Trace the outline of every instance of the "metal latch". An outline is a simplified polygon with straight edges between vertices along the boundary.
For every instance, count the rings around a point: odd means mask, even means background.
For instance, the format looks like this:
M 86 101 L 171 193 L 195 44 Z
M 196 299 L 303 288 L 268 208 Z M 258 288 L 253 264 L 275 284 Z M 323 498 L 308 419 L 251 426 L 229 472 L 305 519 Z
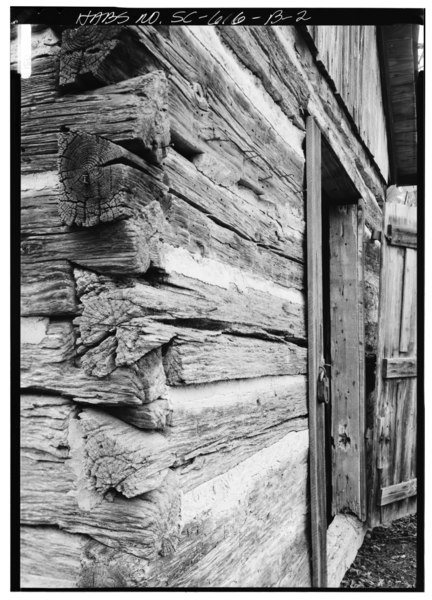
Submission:
M 317 398 L 319 402 L 323 402 L 328 405 L 330 397 L 329 384 L 329 380 L 326 369 L 326 366 L 322 365 L 319 368 L 317 388 Z

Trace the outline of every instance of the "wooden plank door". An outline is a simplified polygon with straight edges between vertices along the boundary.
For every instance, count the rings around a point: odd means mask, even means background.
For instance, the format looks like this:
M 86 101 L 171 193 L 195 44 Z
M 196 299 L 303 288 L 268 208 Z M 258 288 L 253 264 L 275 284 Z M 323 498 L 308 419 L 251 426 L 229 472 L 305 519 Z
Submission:
M 327 539 L 325 441 L 325 404 L 318 401 L 317 387 L 320 368 L 324 366 L 323 305 L 322 254 L 322 201 L 321 178 L 321 133 L 313 117 L 308 116 L 306 123 L 306 182 L 307 258 L 308 350 L 308 403 L 310 440 L 309 465 L 312 563 L 312 586 L 317 587 L 327 587 L 327 553 L 326 549 Z
M 416 449 L 417 393 L 417 310 L 417 208 L 395 203 L 386 203 L 384 208 L 381 250 L 380 297 L 377 367 L 377 395 L 374 424 L 373 461 L 373 476 L 371 489 L 370 526 L 388 522 L 416 511 Z

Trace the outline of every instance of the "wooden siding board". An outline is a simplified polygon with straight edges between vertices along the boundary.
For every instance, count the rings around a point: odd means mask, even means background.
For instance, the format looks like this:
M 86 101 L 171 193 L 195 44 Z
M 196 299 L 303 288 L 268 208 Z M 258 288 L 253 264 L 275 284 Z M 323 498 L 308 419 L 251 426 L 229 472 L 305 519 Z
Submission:
M 376 26 L 315 26 L 309 29 L 318 51 L 318 58 L 324 65 L 355 122 L 363 139 L 373 155 L 385 180 L 388 178 L 388 157 L 386 123 L 381 93 L 380 70 L 378 58 L 376 35 Z

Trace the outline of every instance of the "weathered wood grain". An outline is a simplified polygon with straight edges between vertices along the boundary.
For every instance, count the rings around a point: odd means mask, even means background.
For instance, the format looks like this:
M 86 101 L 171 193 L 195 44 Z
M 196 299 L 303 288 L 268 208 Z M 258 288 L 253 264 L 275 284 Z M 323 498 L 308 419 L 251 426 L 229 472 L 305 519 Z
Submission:
M 365 227 L 364 240 L 364 302 L 365 340 L 365 352 L 367 356 L 376 355 L 377 350 L 378 320 L 379 277 L 380 263 L 380 254 L 381 242 L 371 240 L 371 232 Z
M 263 376 L 280 375 L 297 375 L 306 373 L 306 349 L 291 343 L 273 342 L 229 335 L 204 334 L 190 331 L 191 332 L 179 334 L 169 348 L 164 357 L 164 364 L 168 384 L 173 385 L 194 384 L 231 379 L 238 379 Z
M 327 542 L 327 563 L 328 579 L 327 586 L 333 588 L 338 588 L 346 572 L 354 561 L 357 553 L 363 542 L 366 531 L 366 525 L 353 515 L 347 514 L 337 514 L 332 521 L 328 529 Z
M 389 168 L 387 152 L 387 146 L 386 121 L 382 97 L 376 28 L 369 25 L 355 25 L 348 27 L 339 25 L 325 27 L 315 26 L 307 26 L 318 50 L 318 59 L 324 66 L 331 78 L 335 86 L 337 94 L 341 97 L 357 126 L 360 134 L 376 160 L 385 180 L 388 176 Z
M 75 283 L 72 272 L 72 266 L 65 260 L 49 261 L 38 263 L 37 268 L 32 264 L 21 263 L 21 292 L 20 296 L 22 316 L 40 315 L 47 316 L 54 316 L 73 315 L 77 313 L 77 301 L 75 291 Z
M 398 358 L 387 358 L 383 359 L 382 368 L 382 377 L 385 379 L 398 378 L 417 377 L 417 359 L 412 357 L 404 358 L 406 357 L 400 357 Z
M 198 106 L 206 101 L 209 115 L 200 116 L 195 128 L 209 147 L 216 149 L 220 158 L 222 149 L 232 169 L 238 169 L 239 181 L 252 189 L 261 188 L 265 196 L 276 199 L 282 195 L 290 198 L 290 204 L 303 214 L 303 203 L 298 183 L 302 178 L 304 158 L 300 148 L 305 133 L 295 127 L 268 95 L 256 85 L 256 79 L 247 71 L 243 69 L 222 44 L 214 28 L 195 27 L 191 28 L 172 28 L 169 40 L 165 40 L 157 47 L 154 43 L 147 28 L 141 28 L 141 33 L 147 37 L 146 42 L 150 51 L 178 69 L 179 77 L 175 79 L 183 93 L 175 95 L 177 100 L 187 97 L 184 82 L 190 80 L 191 75 L 200 83 L 202 90 L 198 98 Z M 181 49 L 186 49 L 189 65 L 185 68 L 186 55 L 179 61 Z M 241 106 L 242 110 L 232 110 L 234 106 Z M 179 137 L 183 137 L 183 132 L 179 132 Z
M 175 465 L 181 477 L 182 485 L 187 486 L 208 480 L 227 470 L 263 446 L 269 445 L 268 439 L 275 441 L 291 430 L 298 430 L 307 426 L 306 387 L 305 376 L 280 376 L 248 379 L 230 382 L 226 381 L 210 384 L 168 388 L 171 409 L 167 427 L 164 433 L 176 457 Z
M 21 588 L 77 588 L 82 569 L 82 560 L 85 548 L 88 543 L 88 537 L 80 535 L 67 533 L 55 527 L 30 527 L 26 526 L 20 528 L 20 554 Z
M 276 26 L 268 29 L 268 35 L 272 35 L 273 43 L 278 46 L 287 63 L 292 65 L 292 73 L 296 73 L 296 78 L 305 82 L 308 101 L 307 108 L 325 135 L 340 162 L 356 188 L 365 202 L 365 217 L 367 225 L 372 228 L 378 228 L 381 223 L 381 210 L 376 198 L 382 201 L 385 195 L 385 183 L 375 168 L 371 165 L 370 160 L 360 142 L 353 134 L 352 127 L 335 97 L 334 92 L 329 85 L 323 83 L 320 71 L 305 42 L 303 35 L 295 27 Z
M 332 403 L 331 434 L 333 439 L 332 458 L 332 511 L 335 515 L 347 508 L 361 520 L 366 519 L 364 464 L 364 369 L 362 353 L 364 352 L 362 330 L 362 291 L 360 273 L 362 238 L 359 239 L 359 220 L 357 204 L 346 206 L 331 206 L 329 210 L 330 284 L 330 341 L 331 363 L 331 393 Z
M 77 416 L 76 404 L 54 396 L 36 396 L 24 397 L 23 431 L 21 461 L 21 520 L 24 525 L 45 525 L 58 526 L 67 531 L 89 535 L 105 544 L 145 558 L 154 558 L 159 554 L 173 551 L 179 527 L 179 491 L 175 474 L 165 467 L 170 461 L 167 443 L 160 434 L 140 431 L 110 416 L 92 409 L 85 409 Z M 127 499 L 115 491 L 115 487 L 126 495 L 137 496 Z M 39 415 L 43 418 L 39 425 L 34 423 Z M 154 466 L 158 460 L 160 469 Z
M 35 112 L 32 105 L 23 108 L 21 116 L 22 125 L 21 130 L 22 143 L 25 153 L 33 156 L 46 154 L 51 155 L 57 153 L 57 136 L 59 132 L 69 130 L 82 131 L 102 136 L 140 155 L 157 162 L 161 161 L 170 142 L 169 124 L 167 110 L 167 81 L 164 72 L 157 71 L 133 80 L 133 84 L 128 81 L 112 87 L 108 86 L 84 95 L 63 96 Z
M 138 406 L 142 404 L 146 395 L 146 390 L 142 383 L 139 363 L 133 367 L 125 368 L 118 368 L 113 372 L 102 378 L 88 376 L 83 369 L 67 362 L 52 364 L 37 364 L 33 360 L 33 367 L 28 370 L 22 370 L 20 383 L 22 389 L 49 393 L 56 392 L 70 398 L 79 403 L 100 405 L 129 405 Z
M 417 254 L 415 250 L 411 248 L 406 248 L 405 253 L 404 276 L 404 283 L 401 318 L 400 331 L 400 338 L 399 351 L 403 353 L 412 351 L 417 339 L 416 333 L 417 329 L 416 317 L 416 313 L 412 310 L 412 306 L 417 302 Z
M 384 195 L 384 181 L 370 166 L 370 162 L 359 140 L 354 137 L 352 127 L 334 95 L 333 89 L 325 82 L 302 36 L 294 27 L 280 26 L 265 28 L 236 26 L 236 27 L 219 27 L 218 34 L 245 66 L 262 81 L 264 88 L 292 121 L 296 123 L 298 116 L 308 109 L 317 120 L 353 182 L 366 202 L 366 219 L 368 223 L 378 224 L 380 217 L 380 211 L 374 195 L 382 199 Z M 290 80 L 296 82 L 295 91 L 288 90 Z M 290 109 L 284 102 L 293 102 L 293 109 L 290 116 Z M 207 45 L 213 44 L 212 39 L 208 36 Z M 272 53 L 267 52 L 268 47 L 272 47 Z M 278 89 L 282 98 L 278 101 Z M 289 72 L 290 78 L 283 74 Z M 293 101 L 296 94 L 298 101 Z M 200 28 L 193 28 L 194 32 Z
M 55 234 L 29 235 L 23 238 L 21 245 L 21 256 L 22 264 L 32 266 L 34 270 L 38 269 L 40 264 L 50 262 L 56 263 L 67 260 L 96 271 L 122 274 L 135 273 L 145 273 L 150 265 L 150 260 L 149 248 L 147 240 L 153 233 L 151 224 L 129 220 L 100 225 L 92 229 L 72 229 L 66 233 Z
M 60 240 L 66 240 L 58 250 L 76 262 L 90 261 L 98 249 L 88 248 L 92 235 L 79 233 L 64 226 L 62 222 L 87 226 L 123 218 L 142 219 L 142 240 L 136 241 L 136 229 L 130 224 L 119 225 L 112 230 L 130 234 L 131 240 L 125 240 L 123 245 L 144 255 L 146 244 L 154 267 L 169 272 L 182 266 L 184 272 L 216 279 L 218 272 L 220 277 L 224 268 L 216 263 L 226 263 L 224 279 L 232 278 L 238 286 L 245 273 L 271 280 L 282 286 L 303 289 L 303 270 L 300 264 L 281 255 L 285 246 L 285 254 L 302 255 L 301 237 L 294 237 L 295 250 L 289 250 L 291 242 L 282 243 L 283 231 L 275 228 L 274 219 L 281 217 L 280 210 L 272 220 L 260 207 L 244 204 L 243 210 L 252 210 L 248 231 L 255 239 L 245 239 L 241 226 L 239 233 L 217 222 L 220 216 L 217 210 L 212 209 L 216 216 L 204 214 L 201 209 L 210 209 L 210 200 L 216 207 L 218 190 L 214 189 L 214 196 L 201 207 L 194 207 L 196 197 L 207 198 L 207 184 L 190 195 L 193 204 L 173 195 L 166 196 L 159 172 L 148 167 L 147 174 L 143 173 L 142 163 L 117 146 L 97 136 L 70 133 L 62 135 L 65 154 L 61 159 L 62 183 L 54 172 L 44 179 L 39 175 L 24 176 L 25 188 L 22 214 L 26 233 L 42 234 L 37 245 L 34 235 L 23 241 L 24 260 L 46 260 L 52 254 Z M 269 233 L 270 239 L 252 232 L 252 223 L 256 228 L 256 219 L 261 219 Z M 95 263 L 108 262 L 110 255 L 120 250 L 114 245 L 111 252 L 104 248 L 104 258 L 94 258 Z M 122 161 L 125 155 L 139 168 L 111 163 L 116 160 Z M 93 167 L 88 167 L 88 183 L 83 183 L 85 168 L 86 157 Z M 111 166 L 99 168 L 95 165 L 104 163 L 104 156 Z M 61 217 L 56 214 L 56 201 L 59 205 Z M 115 256 L 111 259 L 114 263 L 120 259 Z M 80 150 L 77 156 L 73 148 Z M 138 256 L 134 261 L 141 264 Z M 235 197 L 230 200 L 237 204 Z
M 416 379 L 413 373 L 413 368 L 416 362 L 417 335 L 416 326 L 412 326 L 408 337 L 404 338 L 407 318 L 414 325 L 416 321 L 416 302 L 414 297 L 405 286 L 406 266 L 406 252 L 417 252 L 413 249 L 390 244 L 386 236 L 383 236 L 380 287 L 379 339 L 377 362 L 377 401 L 374 412 L 373 465 L 370 487 L 370 525 L 385 523 L 416 511 L 416 497 L 412 496 L 380 506 L 379 502 L 381 490 L 417 478 L 416 461 L 417 447 L 416 443 L 417 399 Z M 388 202 L 384 208 L 383 231 L 386 232 L 390 221 L 402 228 L 416 229 L 416 207 L 410 207 L 394 202 Z M 384 377 L 394 374 L 402 365 L 407 368 L 410 377 Z M 408 351 L 400 351 L 401 336 L 403 340 L 403 345 Z M 408 270 L 408 283 L 410 278 Z
M 79 415 L 79 426 L 83 433 L 84 443 L 85 469 L 97 492 L 103 495 L 112 490 L 116 490 L 128 499 L 161 487 L 168 472 L 168 467 L 173 463 L 173 457 L 168 442 L 161 434 L 150 431 L 140 431 L 113 416 L 94 409 L 84 409 Z
M 148 370 L 149 360 L 145 358 L 129 368 L 119 368 L 108 375 L 101 378 L 89 376 L 80 365 L 75 363 L 75 337 L 72 323 L 68 320 L 51 322 L 47 317 L 28 317 L 22 319 L 21 332 L 21 388 L 27 389 L 60 393 L 79 402 L 90 404 L 139 405 L 150 400 L 156 392 L 158 398 L 163 382 L 159 382 L 155 373 Z
M 271 30 L 256 26 L 238 26 L 234 27 L 218 26 L 217 32 L 221 39 L 244 65 L 256 76 L 277 105 L 279 105 L 288 118 L 299 128 L 304 129 L 304 122 L 301 116 L 301 107 L 305 108 L 307 100 L 307 91 L 304 81 L 295 78 L 287 77 L 292 65 L 281 51 L 280 47 L 272 42 Z M 271 46 L 272 51 L 268 52 Z
M 291 203 L 283 203 L 259 198 L 247 188 L 240 186 L 228 188 L 217 184 L 198 170 L 196 161 L 192 162 L 173 149 L 169 149 L 164 166 L 172 193 L 184 199 L 199 209 L 215 222 L 235 232 L 240 236 L 275 250 L 283 255 L 304 261 L 303 244 L 305 224 L 302 217 Z
M 124 35 L 138 36 L 140 46 L 146 50 L 147 62 L 169 71 L 172 90 L 170 94 L 170 109 L 172 138 L 175 146 L 190 155 L 206 152 L 223 165 L 227 173 L 234 173 L 234 180 L 259 192 L 265 192 L 277 198 L 280 193 L 290 194 L 298 209 L 303 210 L 298 187 L 291 182 L 302 169 L 301 142 L 304 134 L 291 125 L 277 106 L 259 90 L 259 102 L 256 94 L 247 93 L 246 89 L 255 86 L 253 77 L 241 70 L 233 60 L 229 63 L 215 32 L 207 27 L 206 34 L 211 36 L 211 44 L 207 48 L 205 36 L 196 36 L 194 31 L 184 27 L 170 29 L 169 36 L 164 36 L 152 26 L 130 28 Z M 197 161 L 208 174 L 215 172 L 213 160 Z M 271 114 L 271 119 L 261 117 L 264 105 Z M 242 105 L 243 111 L 233 111 L 233 106 Z M 273 171 L 272 177 L 260 183 L 259 178 L 265 178 Z M 114 45 L 118 33 L 112 30 Z M 281 137 L 282 129 L 288 134 Z M 239 87 L 239 75 L 243 81 Z
M 325 432 L 325 411 L 324 404 L 318 404 L 317 391 L 319 369 L 324 363 L 323 316 L 322 240 L 321 158 L 321 133 L 313 117 L 308 117 L 306 123 L 306 164 L 307 192 L 306 196 L 307 236 L 307 300 L 308 322 L 307 328 L 308 350 L 308 402 L 310 433 L 309 457 L 310 465 L 309 481 L 311 510 L 310 514 L 311 526 L 312 575 L 312 584 L 317 587 L 326 585 L 326 505 Z
M 62 462 L 69 456 L 68 437 L 68 429 L 70 420 L 77 417 L 78 407 L 68 399 L 60 396 L 36 394 L 23 394 L 21 397 L 20 444 L 23 455 L 37 460 L 39 459 L 51 462 Z
M 172 407 L 169 430 L 167 432 L 168 439 L 178 454 L 182 453 L 190 458 L 192 449 L 196 453 L 208 446 L 224 445 L 231 437 L 245 438 L 250 432 L 255 435 L 270 427 L 293 418 L 307 415 L 306 396 L 306 378 L 302 376 L 263 377 L 231 382 L 226 381 L 210 384 L 167 388 Z M 218 427 L 213 427 L 216 422 Z
M 62 222 L 68 225 L 91 227 L 100 223 L 116 221 L 138 215 L 141 208 L 153 200 L 162 200 L 166 189 L 162 182 L 162 172 L 148 164 L 128 151 L 98 135 L 77 131 L 59 135 L 59 171 L 61 180 L 59 209 Z
M 67 320 L 59 321 L 50 321 L 50 319 L 45 317 L 27 317 L 21 319 L 21 367 L 23 371 L 30 370 L 39 364 L 50 364 L 61 363 L 69 360 L 73 358 L 75 354 L 75 337 L 72 322 Z
M 208 481 L 226 472 L 263 449 L 276 443 L 290 433 L 309 429 L 307 418 L 298 417 L 288 420 L 259 432 L 255 435 L 249 435 L 244 438 L 233 438 L 222 447 L 218 446 L 217 450 L 199 454 L 191 459 L 185 459 L 184 463 L 174 469 L 178 476 L 183 491 L 187 492 Z
M 144 559 L 155 559 L 159 554 L 166 555 L 172 552 L 176 544 L 180 525 L 180 503 L 178 486 L 175 475 L 170 471 L 162 486 L 158 489 L 134 498 L 127 499 L 117 494 L 109 500 L 93 497 L 85 487 L 77 488 L 77 475 L 73 472 L 69 462 L 64 463 L 36 461 L 23 457 L 21 461 L 21 521 L 23 525 L 40 525 L 59 526 L 65 531 L 89 536 L 105 545 Z
M 382 488 L 381 487 L 380 494 L 378 501 L 379 505 L 381 506 L 389 504 L 417 495 L 417 478 L 411 480 L 403 482 Z
M 22 79 L 21 82 L 21 107 L 27 106 L 43 104 L 51 102 L 59 96 L 58 83 L 60 44 L 60 40 L 57 34 L 49 26 L 37 31 L 34 25 L 32 29 L 31 46 L 31 66 L 32 68 L 31 77 Z M 18 37 L 11 41 L 11 69 L 18 68 L 18 55 L 19 51 L 18 42 Z
M 60 59 L 60 76 L 59 83 L 62 88 L 69 89 L 77 89 L 89 87 L 95 87 L 109 83 L 117 82 L 147 70 L 155 64 L 151 62 L 147 51 L 138 38 L 134 27 L 109 26 L 105 27 L 90 26 L 67 29 L 63 32 Z
M 153 586 L 241 587 L 246 586 L 259 587 L 266 586 L 275 587 L 282 585 L 301 587 L 310 586 L 309 545 L 306 534 L 307 456 L 307 431 L 290 433 L 276 443 L 258 452 L 227 472 L 184 494 L 182 502 L 183 525 L 180 540 L 176 553 L 164 560 L 158 560 L 149 565 L 148 585 Z
M 81 296 L 82 314 L 74 320 L 80 331 L 79 344 L 83 346 L 80 352 L 86 352 L 82 359 L 89 372 L 101 367 L 99 353 L 109 349 L 107 336 L 111 336 L 112 367 L 130 365 L 151 350 L 169 342 L 181 332 L 187 335 L 186 327 L 215 329 L 266 336 L 265 331 L 290 339 L 304 339 L 304 319 L 302 306 L 283 298 L 251 290 L 240 293 L 185 279 L 181 280 L 182 287 L 167 286 L 162 284 L 154 285 L 132 280 L 126 285 L 117 285 L 108 278 L 99 279 L 96 274 L 89 274 L 87 285 L 93 280 L 93 286 L 99 281 L 101 285 L 110 287 L 100 293 L 85 293 Z M 198 341 L 201 334 L 196 331 Z M 103 341 L 104 347 L 98 347 Z M 205 333 L 200 337 L 205 338 Z
M 149 430 L 158 430 L 165 431 L 170 424 L 171 417 L 173 410 L 171 403 L 167 398 L 162 397 L 154 400 L 149 403 L 144 403 L 138 406 L 123 406 L 110 408 L 110 413 L 124 421 L 140 429 Z
M 57 170 L 51 172 L 23 174 L 21 178 L 21 233 L 24 235 L 32 234 L 55 233 L 60 233 L 68 231 L 63 222 L 61 221 L 58 208 L 61 188 L 60 181 Z
M 169 257 L 175 253 L 169 248 L 164 249 L 165 245 L 186 250 L 194 257 L 196 262 L 213 260 L 256 277 L 274 282 L 285 287 L 301 290 L 304 288 L 304 269 L 297 259 L 302 254 L 301 238 L 295 240 L 296 249 L 291 251 L 292 243 L 287 239 L 285 246 L 285 256 L 281 254 L 282 243 L 278 244 L 278 248 L 274 251 L 270 243 L 268 247 L 263 234 L 259 237 L 255 232 L 255 240 L 246 239 L 235 231 L 214 221 L 211 213 L 204 213 L 189 204 L 189 198 L 185 200 L 171 194 L 163 206 L 164 219 L 161 223 L 159 240 L 163 242 L 158 255 L 153 258 L 154 265 L 169 272 Z M 190 183 L 199 191 L 196 179 L 191 178 Z M 287 253 L 295 254 L 295 260 L 289 260 Z M 207 194 L 202 190 L 203 197 Z M 212 213 L 218 212 L 211 208 Z M 284 233 L 288 236 L 286 228 Z M 209 202 L 209 197 L 204 203 Z M 273 225 L 272 235 L 275 230 Z

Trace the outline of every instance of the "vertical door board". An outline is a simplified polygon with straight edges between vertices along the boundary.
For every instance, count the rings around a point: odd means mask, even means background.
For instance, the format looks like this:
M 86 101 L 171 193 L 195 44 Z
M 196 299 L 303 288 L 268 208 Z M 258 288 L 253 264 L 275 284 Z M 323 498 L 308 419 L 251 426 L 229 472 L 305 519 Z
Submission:
M 358 516 L 361 521 L 366 519 L 365 463 L 364 448 L 364 353 L 362 273 L 362 240 L 363 222 L 361 206 L 351 205 L 329 206 L 330 285 L 329 289 L 330 301 L 331 392 L 332 404 L 332 486 L 333 490 L 332 507 L 333 514 L 349 511 Z
M 311 520 L 312 565 L 312 582 L 314 587 L 327 587 L 327 567 L 326 532 L 327 528 L 326 511 L 325 450 L 325 423 L 324 404 L 317 403 L 317 385 L 319 368 L 323 361 L 323 323 L 322 270 L 321 159 L 321 133 L 314 119 L 309 116 L 306 122 L 306 177 L 307 191 L 306 195 L 307 245 L 308 334 L 308 391 L 309 413 L 310 451 L 309 455 Z

